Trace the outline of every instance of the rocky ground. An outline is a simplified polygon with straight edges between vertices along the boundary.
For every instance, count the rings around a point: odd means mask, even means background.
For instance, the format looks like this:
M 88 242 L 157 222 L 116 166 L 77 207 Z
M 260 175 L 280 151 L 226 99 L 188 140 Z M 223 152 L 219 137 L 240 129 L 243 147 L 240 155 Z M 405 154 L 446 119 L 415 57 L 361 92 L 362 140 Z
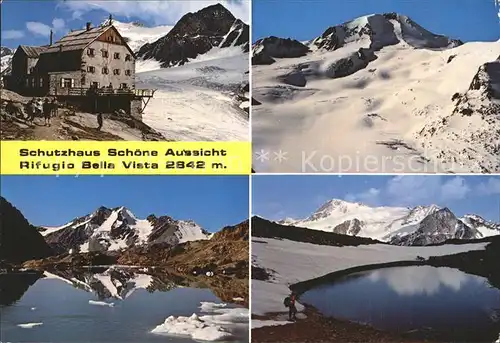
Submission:
M 70 110 L 66 108 L 60 108 L 58 112 L 58 116 L 51 119 L 51 126 L 45 126 L 43 118 L 35 118 L 33 125 L 26 121 L 24 107 L 30 99 L 5 89 L 2 89 L 1 96 L 2 106 L 0 120 L 0 137 L 4 140 L 82 140 L 105 141 L 135 140 L 146 141 L 167 141 L 169 140 L 144 123 L 128 115 L 112 114 L 103 115 L 103 126 L 101 130 L 97 130 L 98 125 L 96 116 L 94 114 Z M 23 113 L 19 115 L 8 114 L 5 110 L 6 103 L 12 103 Z
M 271 342 L 275 343 L 279 342 L 310 343 L 343 342 L 375 342 L 394 343 L 411 342 L 418 343 L 427 341 L 408 338 L 401 335 L 393 334 L 377 330 L 370 327 L 346 321 L 343 321 L 324 317 L 311 307 L 306 307 L 305 313 L 306 318 L 300 318 L 294 323 L 286 325 L 252 329 L 252 342 L 257 343 Z M 259 317 L 254 319 L 267 319 Z

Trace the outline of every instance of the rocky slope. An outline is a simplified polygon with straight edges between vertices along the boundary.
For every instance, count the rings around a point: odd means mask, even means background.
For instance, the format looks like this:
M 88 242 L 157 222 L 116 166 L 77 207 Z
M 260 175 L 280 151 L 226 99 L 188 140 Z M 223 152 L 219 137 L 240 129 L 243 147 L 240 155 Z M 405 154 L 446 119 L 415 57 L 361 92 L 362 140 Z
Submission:
M 51 255 L 52 251 L 36 228 L 30 224 L 20 211 L 4 198 L 0 196 L 0 260 L 13 263 L 17 263 L 33 259 L 43 258 Z
M 249 27 L 240 20 L 235 18 L 232 13 L 219 3 L 205 8 L 197 12 L 184 15 L 168 34 L 154 42 L 143 45 L 137 52 L 137 56 L 144 60 L 153 59 L 160 62 L 162 67 L 170 67 L 183 65 L 190 60 L 208 52 L 215 47 L 225 48 L 235 46 L 241 46 L 244 52 L 248 51 L 249 37 Z
M 438 119 L 430 122 L 414 135 L 419 139 L 425 139 L 429 141 L 430 148 L 437 144 L 442 135 L 449 135 L 451 140 L 457 139 L 464 143 L 464 148 L 451 154 L 441 154 L 446 163 L 467 165 L 476 155 L 489 156 L 477 164 L 477 170 L 485 173 L 498 172 L 500 168 L 500 123 L 500 55 L 496 60 L 481 65 L 471 82 L 467 91 L 463 93 L 456 93 L 452 96 L 453 106 L 453 111 Z M 463 130 L 452 123 L 467 122 L 467 130 Z
M 419 246 L 439 243 L 452 239 L 479 239 L 495 235 L 500 235 L 500 224 L 489 222 L 477 215 L 470 214 L 459 219 L 449 208 L 441 208 L 435 205 L 425 206 L 418 206 L 413 208 L 385 207 L 372 207 L 359 203 L 354 203 L 336 199 L 327 202 L 306 218 L 297 220 L 288 218 L 278 222 L 278 224 L 297 227 L 301 227 L 345 235 L 370 238 L 397 245 L 414 246 Z
M 95 114 L 77 111 L 72 108 L 60 107 L 58 117 L 51 119 L 51 126 L 44 126 L 43 117 L 35 118 L 33 124 L 27 121 L 26 105 L 31 98 L 25 97 L 6 89 L 2 89 L 0 114 L 0 137 L 4 140 L 47 140 L 56 141 L 63 140 L 67 141 L 76 140 L 111 141 L 125 140 L 144 141 L 171 141 L 167 133 L 161 134 L 143 122 L 130 116 L 117 113 L 103 115 L 104 123 L 101 130 L 97 130 L 98 123 Z M 9 112 L 6 108 L 7 104 L 13 105 L 17 112 Z
M 159 216 L 151 215 L 146 219 L 139 219 L 129 210 L 123 207 L 113 208 L 100 207 L 92 213 L 75 219 L 60 227 L 40 227 L 40 231 L 49 245 L 58 253 L 66 253 L 71 250 L 81 252 L 101 252 L 125 249 L 135 246 L 152 246 L 158 244 L 169 246 L 174 246 L 187 241 L 209 239 L 211 235 L 192 221 L 176 220 L 168 216 Z
M 225 274 L 236 274 L 241 278 L 248 274 L 248 256 L 249 242 L 248 244 L 249 231 L 248 220 L 237 225 L 224 228 L 218 232 L 209 240 L 204 240 L 190 241 L 178 245 L 174 247 L 166 247 L 160 244 L 143 247 L 139 247 L 128 249 L 118 257 L 118 264 L 156 266 L 160 265 L 171 267 L 180 272 L 185 273 L 190 273 L 203 274 L 207 271 L 214 271 L 220 274 L 225 270 Z

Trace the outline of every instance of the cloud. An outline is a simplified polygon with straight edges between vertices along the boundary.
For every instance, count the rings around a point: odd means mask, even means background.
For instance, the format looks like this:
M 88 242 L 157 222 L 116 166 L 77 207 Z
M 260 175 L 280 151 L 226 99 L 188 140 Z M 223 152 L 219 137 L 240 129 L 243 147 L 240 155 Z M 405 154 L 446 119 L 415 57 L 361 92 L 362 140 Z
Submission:
M 26 25 L 27 30 L 36 35 L 45 36 L 49 36 L 50 34 L 51 27 L 47 25 L 40 22 L 27 22 Z
M 278 202 L 268 202 L 263 204 L 259 204 L 258 208 L 254 210 L 254 214 L 272 220 L 280 220 L 287 216 L 287 212 L 286 212 L 282 203 Z
M 27 30 L 36 35 L 44 36 L 45 37 L 50 35 L 50 31 L 52 30 L 55 32 L 64 32 L 66 31 L 66 27 L 64 19 L 58 18 L 54 18 L 52 21 L 52 26 L 50 26 L 40 22 L 27 22 L 26 25 Z
M 366 191 L 362 192 L 358 194 L 347 194 L 345 198 L 345 200 L 353 202 L 359 202 L 371 205 L 378 205 L 380 201 L 381 190 L 376 188 L 371 188 Z
M 166 24 L 174 24 L 184 15 L 189 12 L 195 12 L 208 6 L 220 3 L 233 13 L 234 16 L 248 23 L 250 18 L 250 13 L 251 9 L 250 0 L 224 0 L 216 1 L 202 0 L 180 1 L 162 1 L 158 0 L 152 1 L 124 1 L 96 0 L 84 0 L 80 1 L 60 1 L 58 6 L 71 11 L 74 19 L 80 18 L 86 13 L 97 10 L 129 18 L 138 18 L 147 21 L 152 21 L 155 25 Z
M 471 188 L 467 185 L 466 180 L 462 177 L 456 177 L 447 181 L 442 185 L 440 190 L 441 194 L 441 198 L 443 201 L 450 200 L 460 200 L 465 198 L 467 194 L 471 191 Z
M 18 39 L 19 39 L 25 36 L 24 31 L 16 30 L 6 30 L 1 32 L 1 36 L 3 40 Z
M 52 28 L 54 32 L 65 32 L 66 30 L 65 20 L 60 18 L 54 18 L 52 22 Z
M 347 194 L 345 198 L 348 201 L 352 201 L 361 202 L 370 205 L 379 205 L 383 203 L 387 205 L 396 206 L 412 206 L 446 202 L 464 199 L 472 190 L 464 178 L 458 176 L 451 178 L 444 178 L 440 176 L 398 176 L 391 178 L 382 188 L 370 188 L 364 191 L 354 194 Z
M 478 185 L 476 189 L 480 195 L 491 195 L 500 194 L 500 177 L 489 177 L 487 181 L 479 184 Z
M 438 196 L 441 183 L 441 177 L 437 176 L 427 177 L 429 176 L 398 176 L 389 180 L 386 186 L 385 194 L 390 200 L 392 204 L 402 206 L 412 206 L 412 205 L 425 203 L 433 199 L 434 202 Z

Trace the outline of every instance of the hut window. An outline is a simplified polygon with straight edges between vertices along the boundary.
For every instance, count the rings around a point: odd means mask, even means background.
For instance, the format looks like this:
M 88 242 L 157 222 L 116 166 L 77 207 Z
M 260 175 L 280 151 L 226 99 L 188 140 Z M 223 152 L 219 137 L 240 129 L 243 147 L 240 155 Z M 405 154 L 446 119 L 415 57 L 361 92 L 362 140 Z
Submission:
M 107 50 L 102 50 L 102 57 L 106 58 L 110 55 L 109 54 Z
M 95 50 L 93 48 L 89 48 L 88 50 L 87 48 L 87 54 L 92 57 L 95 56 Z
M 30 67 L 29 72 L 31 75 L 34 71 L 34 67 Z
M 43 86 L 43 78 L 40 78 L 39 81 L 39 87 L 42 88 Z
M 32 78 L 31 81 L 31 87 L 34 88 L 36 87 L 36 82 L 35 78 Z
M 120 59 L 120 53 L 114 53 L 114 59 Z
M 125 60 L 126 61 L 130 61 L 131 59 L 131 55 L 129 54 L 127 54 Z
M 131 74 L 131 70 L 126 70 L 125 73 L 125 75 L 130 76 Z
M 128 87 L 127 83 L 121 83 L 120 85 L 120 89 L 127 89 Z
M 93 66 L 88 66 L 87 69 L 88 72 L 91 73 L 95 73 L 95 67 Z
M 99 82 L 92 82 L 92 87 L 99 88 Z
M 114 75 L 120 75 L 120 69 L 114 69 L 113 72 Z
M 25 83 L 26 87 L 29 87 L 30 85 L 29 78 L 26 78 Z
M 74 86 L 74 79 L 70 78 L 62 78 L 61 81 L 61 88 L 73 88 Z
M 103 67 L 102 70 L 102 74 L 108 74 L 109 72 L 107 67 Z

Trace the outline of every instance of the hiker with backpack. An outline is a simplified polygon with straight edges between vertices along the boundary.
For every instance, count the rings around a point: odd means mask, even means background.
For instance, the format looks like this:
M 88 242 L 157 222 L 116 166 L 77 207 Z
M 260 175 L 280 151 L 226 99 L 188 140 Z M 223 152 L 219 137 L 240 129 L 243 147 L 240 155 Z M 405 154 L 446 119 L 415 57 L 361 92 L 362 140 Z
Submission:
M 51 118 L 51 105 L 49 102 L 48 98 L 45 98 L 45 99 L 42 106 L 43 115 L 45 120 L 45 126 L 51 126 L 50 120 Z
M 285 298 L 284 301 L 284 305 L 289 308 L 289 320 L 292 321 L 292 320 L 295 321 L 296 319 L 296 315 L 297 311 L 295 303 L 296 301 L 296 296 L 295 292 L 292 292 L 290 296 Z
M 33 124 L 35 116 L 35 109 L 34 105 L 33 100 L 29 100 L 26 106 L 27 118 L 27 122 L 30 122 L 28 123 Z
M 99 131 L 101 131 L 103 124 L 103 116 L 101 112 L 100 111 L 97 115 L 98 128 L 96 129 Z

